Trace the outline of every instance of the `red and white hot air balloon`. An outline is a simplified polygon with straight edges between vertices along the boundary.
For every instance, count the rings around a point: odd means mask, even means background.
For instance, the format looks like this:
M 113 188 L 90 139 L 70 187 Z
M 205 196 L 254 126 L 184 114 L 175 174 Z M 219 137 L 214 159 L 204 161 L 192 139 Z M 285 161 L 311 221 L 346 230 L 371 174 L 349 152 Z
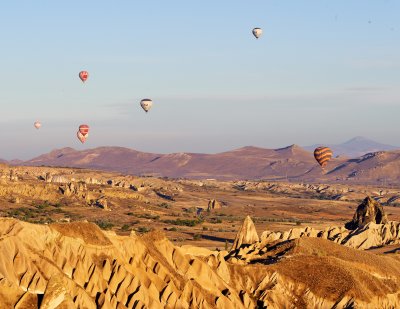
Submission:
M 83 143 L 84 143 L 89 135 L 89 126 L 85 124 L 81 125 L 80 124 L 77 134 L 78 139 Z
M 34 126 L 37 130 L 38 129 L 41 127 L 41 123 L 39 121 L 35 121 L 37 122 L 34 122 Z
M 89 126 L 85 124 L 83 124 L 79 126 L 79 131 L 83 136 L 87 137 L 89 132 Z
M 78 130 L 77 134 L 77 138 L 81 141 L 79 142 L 84 143 L 86 141 L 86 137 L 84 137 Z
M 88 79 L 89 73 L 86 71 L 82 71 L 79 73 L 79 77 L 83 83 Z

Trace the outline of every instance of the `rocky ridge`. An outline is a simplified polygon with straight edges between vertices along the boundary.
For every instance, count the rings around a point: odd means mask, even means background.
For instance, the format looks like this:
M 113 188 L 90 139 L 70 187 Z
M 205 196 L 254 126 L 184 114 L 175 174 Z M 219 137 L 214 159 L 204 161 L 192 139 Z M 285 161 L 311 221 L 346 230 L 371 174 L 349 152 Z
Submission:
M 19 308 L 39 308 L 54 308 L 50 304 L 69 304 L 81 308 L 187 308 L 191 307 L 214 308 L 245 308 L 238 293 L 231 293 L 224 295 L 223 291 L 232 289 L 228 283 L 219 276 L 205 260 L 194 256 L 186 255 L 161 235 L 154 233 L 141 237 L 133 234 L 129 237 L 123 237 L 110 233 L 104 233 L 95 225 L 87 223 L 61 224 L 49 226 L 39 226 L 21 222 L 11 219 L 1 219 L 0 242 L 1 253 L 0 278 L 0 304 L 10 304 Z M 208 258 L 214 262 L 224 262 L 216 252 Z
M 254 225 L 248 216 L 237 236 L 236 244 L 230 252 L 220 252 L 188 246 L 179 247 L 171 244 L 159 231 L 139 236 L 132 232 L 130 236 L 119 236 L 112 232 L 104 232 L 93 224 L 81 222 L 67 224 L 37 225 L 4 218 L 0 218 L 0 305 L 18 308 L 252 308 L 258 307 L 279 308 L 287 307 L 308 308 L 340 308 L 376 306 L 383 308 L 400 307 L 400 259 L 393 256 L 382 256 L 356 249 L 364 249 L 377 244 L 378 239 L 383 243 L 400 242 L 400 223 L 390 222 L 384 225 L 369 223 L 362 230 L 345 232 L 345 228 L 332 228 L 322 232 L 308 228 L 296 229 L 281 233 L 264 232 L 259 240 L 254 233 Z M 372 239 L 367 245 L 365 238 Z

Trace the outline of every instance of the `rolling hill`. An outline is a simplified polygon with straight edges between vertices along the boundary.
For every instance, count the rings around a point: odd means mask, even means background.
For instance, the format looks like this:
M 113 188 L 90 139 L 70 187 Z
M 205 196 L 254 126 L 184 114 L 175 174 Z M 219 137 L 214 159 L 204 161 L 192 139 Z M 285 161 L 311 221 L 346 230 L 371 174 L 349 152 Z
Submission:
M 368 153 L 380 151 L 388 151 L 398 149 L 400 148 L 395 146 L 384 144 L 365 138 L 366 137 L 357 136 L 343 143 L 339 144 L 333 144 L 323 145 L 330 147 L 333 151 L 335 156 L 343 156 L 347 157 L 352 158 L 358 157 Z M 305 147 L 303 148 L 307 150 L 312 151 L 317 147 L 323 144 L 317 144 Z
M 151 176 L 177 178 L 233 180 L 250 180 L 259 179 L 275 181 L 284 180 L 292 181 L 351 183 L 389 185 L 400 184 L 400 150 L 372 152 L 353 159 L 349 159 L 344 157 L 332 158 L 324 172 L 315 161 L 312 153 L 297 145 L 292 145 L 284 148 L 274 149 L 259 148 L 250 146 L 216 154 L 186 153 L 159 154 L 142 152 L 128 148 L 116 147 L 102 147 L 80 151 L 70 148 L 58 149 L 21 163 L 7 162 L 12 165 L 50 166 L 86 168 L 143 176 Z
M 185 153 L 161 154 L 146 153 L 126 148 L 116 147 L 103 147 L 81 151 L 77 151 L 71 148 L 58 149 L 25 162 L 24 165 L 31 165 L 38 166 L 42 165 L 90 168 L 139 175 L 148 175 L 179 178 L 178 177 L 194 178 L 243 179 L 272 178 L 277 179 L 304 174 L 315 167 L 315 162 L 311 153 L 295 145 L 279 149 L 267 149 L 252 147 L 245 147 L 231 151 L 215 154 Z

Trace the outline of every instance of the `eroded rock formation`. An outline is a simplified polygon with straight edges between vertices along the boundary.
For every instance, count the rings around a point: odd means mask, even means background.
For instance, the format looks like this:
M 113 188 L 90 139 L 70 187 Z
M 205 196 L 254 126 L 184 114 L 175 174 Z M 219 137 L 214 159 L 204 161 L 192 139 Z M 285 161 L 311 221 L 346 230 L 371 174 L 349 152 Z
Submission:
M 54 305 L 73 302 L 75 307 L 86 308 L 244 308 L 240 295 L 224 280 L 212 266 L 219 268 L 226 273 L 227 267 L 223 258 L 216 253 L 212 253 L 209 257 L 211 266 L 202 258 L 187 254 L 179 248 L 174 246 L 161 234 L 157 232 L 141 237 L 134 235 L 122 237 L 111 233 L 104 233 L 95 225 L 88 223 L 57 224 L 50 226 L 40 226 L 9 219 L 0 219 L 0 254 L 2 263 L 0 265 L 0 304 L 9 304 L 11 308 L 23 299 L 24 303 L 21 308 L 37 308 L 38 298 L 43 299 L 43 308 L 55 308 Z M 223 291 L 233 291 L 224 294 Z
M 251 244 L 255 243 L 259 241 L 259 238 L 256 229 L 252 220 L 249 215 L 247 216 L 244 221 L 241 227 L 236 236 L 232 247 L 231 250 L 235 250 L 239 248 L 244 244 Z
M 216 209 L 221 209 L 222 207 L 222 205 L 216 200 L 215 199 L 211 199 L 208 204 L 207 212 L 208 210 L 209 212 Z
M 0 307 L 5 308 L 162 308 L 346 308 L 354 307 L 400 308 L 400 260 L 394 257 L 378 255 L 342 246 L 326 239 L 307 237 L 289 240 L 279 239 L 271 243 L 264 237 L 252 244 L 242 244 L 235 256 L 226 256 L 228 252 L 218 252 L 187 246 L 181 248 L 173 245 L 158 231 L 138 237 L 134 232 L 129 236 L 118 236 L 112 232 L 103 232 L 95 225 L 88 223 L 55 224 L 48 226 L 29 224 L 12 219 L 0 218 Z M 243 227 L 251 227 L 251 220 L 247 217 Z M 239 254 L 249 257 L 240 259 Z M 261 248 L 262 243 L 269 243 Z M 255 250 L 258 243 L 260 250 Z
M 379 202 L 375 200 L 368 196 L 363 201 L 358 207 L 356 211 L 352 220 L 346 224 L 346 228 L 353 229 L 362 228 L 369 223 L 386 224 L 388 221 L 387 217 L 382 206 Z

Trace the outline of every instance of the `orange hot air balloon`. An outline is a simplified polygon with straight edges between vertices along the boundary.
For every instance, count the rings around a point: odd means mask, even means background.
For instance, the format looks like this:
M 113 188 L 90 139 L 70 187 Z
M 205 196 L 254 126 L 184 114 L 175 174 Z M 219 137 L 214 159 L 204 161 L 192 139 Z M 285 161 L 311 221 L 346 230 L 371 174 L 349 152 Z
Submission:
M 37 120 L 34 124 L 34 126 L 37 130 L 38 129 L 41 127 L 41 123 L 38 121 Z
M 79 78 L 81 79 L 83 83 L 88 79 L 89 73 L 86 71 L 81 71 L 79 74 Z
M 77 131 L 77 138 L 82 142 L 80 143 L 84 143 L 86 141 L 86 137 L 81 134 L 80 131 Z
M 332 157 L 333 153 L 331 149 L 328 147 L 321 146 L 321 147 L 316 148 L 314 151 L 314 156 L 316 160 L 323 169 L 327 164 L 328 162 Z

